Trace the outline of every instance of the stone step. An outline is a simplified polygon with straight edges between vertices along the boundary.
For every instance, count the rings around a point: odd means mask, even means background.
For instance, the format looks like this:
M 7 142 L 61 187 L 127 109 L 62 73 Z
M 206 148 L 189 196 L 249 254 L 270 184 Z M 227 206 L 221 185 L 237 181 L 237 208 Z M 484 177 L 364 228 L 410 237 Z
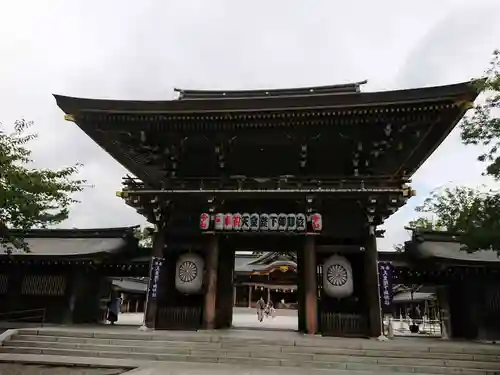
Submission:
M 87 338 L 110 339 L 121 339 L 126 338 L 130 340 L 150 341 L 154 341 L 158 340 L 163 341 L 177 341 L 200 342 L 219 342 L 218 338 L 219 336 L 202 332 L 185 332 L 179 333 L 176 331 L 164 331 L 151 333 L 147 332 L 122 332 L 81 330 L 61 329 L 18 329 L 18 335 L 37 335 L 62 337 Z
M 227 356 L 222 355 L 216 356 L 199 356 L 176 354 L 162 354 L 119 352 L 120 351 L 108 352 L 104 351 L 96 352 L 85 350 L 74 349 L 34 348 L 12 347 L 7 346 L 1 348 L 1 352 L 15 354 L 31 354 L 63 356 L 91 357 L 125 359 L 132 359 L 143 361 L 205 362 L 218 363 L 226 363 L 256 366 L 274 366 L 331 369 L 366 371 L 417 373 L 418 374 L 436 374 L 489 375 L 494 375 L 500 368 L 494 369 L 467 368 L 461 367 L 429 366 L 421 363 L 415 364 L 415 360 L 408 359 L 409 363 L 390 363 L 391 359 L 387 359 L 387 363 L 375 363 L 349 362 L 342 358 L 338 361 L 304 361 L 300 359 L 286 359 L 245 357 Z
M 257 348 L 250 350 L 232 350 L 166 347 L 156 347 L 113 345 L 101 344 L 103 345 L 53 342 L 19 341 L 5 342 L 5 347 L 16 347 L 46 349 L 60 349 L 83 350 L 96 353 L 105 352 L 116 352 L 183 355 L 201 357 L 214 357 L 265 358 L 285 360 L 331 362 L 345 362 L 406 365 L 414 363 L 416 359 L 409 352 L 404 357 L 398 356 L 399 352 L 381 352 L 374 356 L 367 356 L 360 352 L 338 352 L 334 355 L 330 354 L 297 353 L 273 351 L 268 351 Z M 468 360 L 458 360 L 454 358 L 423 358 L 419 355 L 418 360 L 423 366 L 444 366 L 487 369 L 500 369 L 499 358 L 489 358 L 480 361 Z
M 253 345 L 232 347 L 226 347 L 218 343 L 183 343 L 156 341 L 123 340 L 85 339 L 49 336 L 35 336 L 19 335 L 4 343 L 5 346 L 14 346 L 44 348 L 43 347 L 93 350 L 98 351 L 121 351 L 147 353 L 154 353 L 189 354 L 195 352 L 229 352 L 240 353 L 245 356 L 254 356 L 290 358 L 301 358 L 305 361 L 333 356 L 377 358 L 408 358 L 415 359 L 417 354 L 411 351 L 379 350 L 366 350 L 310 347 L 306 350 L 302 347 L 257 346 Z M 449 353 L 445 355 L 441 353 L 419 352 L 417 358 L 429 360 L 456 360 L 465 361 L 500 362 L 500 355 L 478 355 L 458 353 Z
M 500 357 L 500 346 L 469 343 L 464 344 L 456 343 L 446 343 L 438 341 L 431 344 L 410 344 L 400 340 L 395 340 L 391 342 L 381 342 L 370 340 L 356 340 L 324 338 L 320 337 L 310 338 L 299 337 L 292 340 L 276 340 L 257 338 L 227 337 L 219 335 L 191 332 L 181 334 L 159 333 L 152 334 L 148 333 L 99 332 L 25 329 L 19 331 L 18 337 L 24 341 L 36 340 L 36 337 L 43 337 L 43 341 L 76 342 L 82 342 L 92 344 L 99 344 L 102 340 L 114 345 L 174 346 L 183 347 L 191 347 L 195 345 L 199 347 L 229 349 L 258 347 L 263 348 L 267 351 L 280 351 L 297 352 L 297 347 L 302 352 L 328 354 L 333 349 L 372 351 L 391 351 L 417 353 L 434 353 L 428 358 L 439 358 L 439 354 L 454 354 L 456 359 L 471 360 L 470 356 L 491 356 Z
M 171 346 L 178 347 L 185 347 L 189 348 L 193 347 L 206 348 L 211 348 L 215 349 L 222 348 L 222 343 L 212 342 L 195 342 L 181 341 L 139 340 L 130 340 L 126 335 L 119 339 L 110 339 L 88 338 L 71 337 L 63 336 L 25 335 L 14 335 L 9 341 L 35 341 L 52 342 L 71 343 L 94 344 L 102 344 L 132 346 L 159 347 Z
M 486 374 L 491 375 L 500 372 L 500 346 L 436 341 L 415 341 L 395 340 L 388 342 L 380 342 L 373 340 L 346 339 L 300 336 L 289 336 L 288 339 L 257 334 L 236 332 L 161 332 L 99 331 L 64 329 L 45 329 L 22 329 L 0 348 L 0 352 L 13 354 L 54 355 L 95 358 L 122 359 L 140 361 L 163 361 L 247 364 L 254 366 L 279 366 L 367 371 L 393 372 L 407 372 L 433 374 L 464 374 L 471 375 Z

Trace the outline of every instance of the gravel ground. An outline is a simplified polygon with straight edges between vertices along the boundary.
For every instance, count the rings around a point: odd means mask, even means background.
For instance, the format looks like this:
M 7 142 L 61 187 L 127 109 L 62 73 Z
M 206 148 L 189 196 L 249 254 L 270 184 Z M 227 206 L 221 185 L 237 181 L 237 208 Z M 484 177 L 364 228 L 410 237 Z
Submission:
M 10 363 L 0 363 L 0 375 L 118 375 L 123 373 L 128 370 L 118 369 L 97 368 L 83 367 L 68 367 L 56 366 L 34 365 L 30 365 Z

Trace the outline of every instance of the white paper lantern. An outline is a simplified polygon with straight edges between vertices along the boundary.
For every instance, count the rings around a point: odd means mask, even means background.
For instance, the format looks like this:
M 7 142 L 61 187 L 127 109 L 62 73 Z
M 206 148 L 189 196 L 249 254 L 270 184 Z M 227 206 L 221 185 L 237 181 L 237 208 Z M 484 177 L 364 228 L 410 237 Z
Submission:
M 242 216 L 242 220 L 241 229 L 244 231 L 249 231 L 250 229 L 250 214 L 248 213 L 243 213 Z
M 340 299 L 348 297 L 352 294 L 354 290 L 352 268 L 351 264 L 344 256 L 332 255 L 327 259 L 323 265 L 323 289 L 328 296 Z
M 178 258 L 176 265 L 175 286 L 178 291 L 185 294 L 196 294 L 202 292 L 202 288 L 204 265 L 204 260 L 200 255 L 192 253 L 185 253 Z
M 233 228 L 233 216 L 231 213 L 227 213 L 225 214 L 224 215 L 224 230 L 232 230 Z
M 281 213 L 278 216 L 278 230 L 283 231 L 285 231 L 287 228 L 287 214 Z
M 250 229 L 253 231 L 258 231 L 260 227 L 260 215 L 257 213 L 252 213 L 250 216 Z
M 239 213 L 235 213 L 233 216 L 233 229 L 236 230 L 240 230 L 242 226 L 242 215 Z
M 286 230 L 291 231 L 292 231 L 296 230 L 297 226 L 297 219 L 295 214 L 288 214 L 287 217 L 287 225 Z
M 260 230 L 265 231 L 269 230 L 269 221 L 270 219 L 268 214 L 261 214 L 259 220 L 259 228 Z
M 275 231 L 278 230 L 278 215 L 274 213 L 273 213 L 269 215 L 269 230 Z
M 297 214 L 296 217 L 296 224 L 297 222 L 296 229 L 298 231 L 305 231 L 307 226 L 305 214 Z
M 210 221 L 210 215 L 207 213 L 204 213 L 200 214 L 200 229 L 205 230 L 209 229 Z
M 312 230 L 317 232 L 322 230 L 323 226 L 322 219 L 322 215 L 318 213 L 316 213 L 311 216 L 311 222 Z
M 215 222 L 214 226 L 215 230 L 222 230 L 224 227 L 224 214 L 223 214 L 220 213 L 215 215 Z

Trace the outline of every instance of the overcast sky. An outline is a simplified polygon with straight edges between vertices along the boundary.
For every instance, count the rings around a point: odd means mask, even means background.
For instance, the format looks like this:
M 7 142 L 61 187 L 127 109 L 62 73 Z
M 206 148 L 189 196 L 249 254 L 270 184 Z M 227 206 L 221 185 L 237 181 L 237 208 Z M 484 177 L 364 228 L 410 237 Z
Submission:
M 486 68 L 493 50 L 500 47 L 500 0 L 494 0 L 345 1 L 293 0 L 274 1 L 202 0 L 140 0 L 49 0 L 17 1 L 0 0 L 0 120 L 5 128 L 20 117 L 35 121 L 40 138 L 33 146 L 36 165 L 47 167 L 63 167 L 79 161 L 85 165 L 80 174 L 96 187 L 78 195 L 82 202 L 74 207 L 65 227 L 106 227 L 142 224 L 144 220 L 114 195 L 126 171 L 87 137 L 75 124 L 65 121 L 51 94 L 55 93 L 83 97 L 129 99 L 173 99 L 173 87 L 210 89 L 225 88 L 231 89 L 335 84 L 368 79 L 365 91 L 447 84 L 464 81 L 479 75 Z M 462 147 L 456 130 L 415 175 L 413 185 L 419 195 L 386 223 L 387 235 L 379 244 L 385 251 L 408 237 L 402 226 L 415 215 L 414 209 L 434 187 L 445 185 L 476 185 L 492 182 L 480 176 L 484 166 L 474 160 L 478 150 Z

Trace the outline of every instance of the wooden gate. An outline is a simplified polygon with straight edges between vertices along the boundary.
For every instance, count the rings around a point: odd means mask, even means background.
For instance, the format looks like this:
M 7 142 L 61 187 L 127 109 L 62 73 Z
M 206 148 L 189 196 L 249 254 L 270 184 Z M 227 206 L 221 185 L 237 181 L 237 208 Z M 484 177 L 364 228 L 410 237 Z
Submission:
M 318 314 L 319 330 L 323 336 L 352 337 L 365 337 L 366 335 L 368 324 L 366 315 L 359 313 L 353 313 L 336 311 L 335 304 L 332 299 L 325 294 L 323 290 L 323 265 L 319 264 L 317 267 L 318 303 Z

